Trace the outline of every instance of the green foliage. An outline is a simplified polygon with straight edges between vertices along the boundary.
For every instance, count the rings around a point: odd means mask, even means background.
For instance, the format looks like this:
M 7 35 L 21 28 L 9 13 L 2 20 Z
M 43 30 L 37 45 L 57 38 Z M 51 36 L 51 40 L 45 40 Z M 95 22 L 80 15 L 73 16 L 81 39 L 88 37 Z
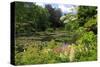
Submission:
M 23 53 L 19 53 L 15 54 L 15 63 L 16 65 L 20 65 L 23 64 L 22 59 Z
M 79 6 L 78 13 L 79 25 L 82 26 L 88 21 L 88 19 L 96 15 L 97 13 L 97 9 L 96 11 L 97 7 L 93 6 Z
M 48 10 L 39 6 L 34 4 L 35 3 L 30 3 L 22 2 L 24 3 L 20 2 L 16 2 L 15 5 L 16 12 L 15 13 L 15 18 L 16 22 L 15 20 L 16 24 L 16 35 L 31 35 L 36 31 L 42 31 L 46 30 L 47 26 L 48 28 L 50 24 L 48 21 L 49 15 Z
M 51 32 L 55 31 L 51 28 L 49 28 L 45 31 Z
M 91 26 L 96 25 L 97 19 L 91 18 L 90 18 L 87 23 L 84 24 L 84 27 L 93 27 Z
M 94 15 L 94 17 L 89 19 L 84 25 L 85 28 L 87 28 L 87 31 L 93 31 L 95 35 L 96 33 L 97 35 L 97 19 Z
M 76 56 L 76 61 L 86 61 L 87 60 L 88 61 L 97 60 L 97 38 L 96 40 L 97 37 L 96 36 L 92 31 L 88 32 L 84 31 L 80 36 L 81 37 L 76 40 L 76 44 L 78 44 L 76 47 L 76 54 L 75 58 Z
M 60 18 L 61 15 L 59 14 L 61 13 L 59 9 L 56 10 L 51 7 L 51 5 L 46 5 L 45 7 L 47 8 L 43 8 L 39 6 L 34 3 L 16 3 L 16 13 L 15 11 L 16 17 L 16 34 L 19 35 L 23 34 L 24 36 L 16 37 L 15 56 L 15 63 L 16 65 L 31 64 L 41 64 L 46 63 L 44 64 L 51 63 L 69 62 L 82 61 L 90 61 L 97 60 L 97 34 L 95 33 L 97 29 L 96 7 L 80 6 L 78 7 L 79 9 L 77 14 L 79 15 L 69 13 L 65 15 Z M 59 26 L 60 24 L 64 24 L 64 26 L 60 27 Z M 27 36 L 26 38 L 26 35 L 33 35 L 29 37 Z M 60 19 L 61 21 L 63 23 L 60 23 Z
M 45 7 L 48 11 L 50 15 L 49 18 L 49 20 L 51 23 L 50 27 L 54 29 L 55 31 L 56 29 L 57 28 L 62 26 L 62 23 L 60 23 L 60 18 L 62 15 L 61 9 L 58 8 L 56 9 L 51 6 L 53 5 L 47 4 L 46 3 Z
M 95 49 L 88 48 L 82 44 L 77 44 L 79 45 L 75 46 L 76 50 L 75 53 L 76 51 L 75 56 L 75 60 L 78 61 L 92 61 L 97 60 L 97 52 L 96 54 L 97 50 Z M 92 47 L 92 46 L 93 45 L 89 46 Z M 95 48 L 96 48 L 96 47 L 95 46 Z
M 48 43 L 48 47 L 52 49 L 53 48 L 58 44 L 54 41 L 56 40 L 52 40 Z
M 70 13 L 66 15 L 61 17 L 60 19 L 65 25 L 65 30 L 69 31 L 70 32 L 71 32 L 77 29 L 78 27 L 77 19 L 77 15 L 71 14 Z
M 84 33 L 83 37 L 81 37 L 78 41 L 77 39 L 78 43 L 79 44 L 74 44 L 67 46 L 69 47 L 64 46 L 67 48 L 63 48 L 63 52 L 59 52 L 61 53 L 57 52 L 55 53 L 56 48 L 62 48 L 62 43 L 58 43 L 54 40 L 52 40 L 46 43 L 37 41 L 27 41 L 26 49 L 24 48 L 26 47 L 21 47 L 26 50 L 24 51 L 17 53 L 16 54 L 15 61 L 17 65 L 28 64 L 37 64 L 50 63 L 54 63 L 65 62 L 80 61 L 85 61 L 96 60 L 97 56 L 96 50 L 97 51 L 96 47 L 96 43 L 95 38 L 96 38 L 94 34 L 92 33 L 94 32 L 86 32 L 88 33 Z M 18 41 L 16 45 L 24 43 L 23 44 L 25 45 L 26 44 L 26 40 L 23 40 L 23 42 L 19 42 Z M 85 46 L 89 44 L 89 47 Z M 59 51 L 62 49 L 56 49 Z M 43 48 L 40 48 L 40 46 L 41 44 L 42 45 L 41 47 Z M 16 51 L 19 51 L 17 48 Z M 86 43 L 89 42 L 91 43 Z M 48 46 L 45 46 L 46 45 Z
M 83 44 L 84 45 L 88 48 L 94 48 L 92 47 L 96 48 L 96 43 L 97 45 L 96 41 L 97 43 L 96 35 L 93 34 L 93 32 L 86 32 L 76 41 L 80 44 Z

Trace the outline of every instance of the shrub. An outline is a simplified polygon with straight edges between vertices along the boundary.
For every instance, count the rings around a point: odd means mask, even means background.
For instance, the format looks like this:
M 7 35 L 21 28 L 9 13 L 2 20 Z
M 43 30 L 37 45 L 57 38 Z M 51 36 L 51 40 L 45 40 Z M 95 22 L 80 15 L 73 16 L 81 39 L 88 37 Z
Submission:
M 97 58 L 97 44 L 96 35 L 92 32 L 84 32 L 82 36 L 77 40 L 77 44 L 78 44 L 76 47 L 77 51 L 76 49 L 76 57 L 77 61 L 84 61 L 88 60 L 86 61 L 96 60 Z
M 54 31 L 53 28 L 49 28 L 45 31 L 52 32 Z

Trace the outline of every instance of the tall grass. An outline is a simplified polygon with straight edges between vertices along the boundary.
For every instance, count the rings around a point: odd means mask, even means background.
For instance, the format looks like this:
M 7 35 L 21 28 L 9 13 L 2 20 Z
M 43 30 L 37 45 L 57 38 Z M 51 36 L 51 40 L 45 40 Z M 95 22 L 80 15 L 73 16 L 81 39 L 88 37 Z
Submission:
M 86 35 L 86 34 L 79 40 L 78 44 L 74 44 L 74 43 L 67 45 L 63 46 L 63 43 L 59 42 L 54 41 L 56 40 L 50 40 L 52 41 L 45 42 L 30 40 L 24 40 L 20 41 L 19 39 L 16 39 L 16 54 L 15 59 L 16 65 L 29 64 L 41 64 L 54 63 L 69 62 L 84 61 L 89 61 L 96 60 L 97 58 L 97 53 L 96 49 L 97 50 L 95 45 L 97 44 L 95 43 L 90 40 L 88 40 L 92 42 L 89 43 L 89 47 L 85 46 L 86 45 L 82 41 L 84 41 L 83 39 Z M 80 40 L 82 40 L 81 43 Z M 88 34 L 90 34 L 89 32 Z

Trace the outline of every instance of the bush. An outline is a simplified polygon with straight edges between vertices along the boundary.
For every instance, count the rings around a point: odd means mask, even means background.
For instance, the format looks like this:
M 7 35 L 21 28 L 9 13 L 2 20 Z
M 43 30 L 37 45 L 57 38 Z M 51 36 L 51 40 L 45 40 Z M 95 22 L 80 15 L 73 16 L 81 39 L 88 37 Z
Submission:
M 52 32 L 54 31 L 53 28 L 49 28 L 45 31 Z
M 85 60 L 90 61 L 98 59 L 97 58 L 97 42 L 96 35 L 91 31 L 89 32 L 84 32 L 82 36 L 76 41 L 78 45 L 76 47 L 77 51 L 76 49 L 76 57 L 77 61 L 87 61 Z

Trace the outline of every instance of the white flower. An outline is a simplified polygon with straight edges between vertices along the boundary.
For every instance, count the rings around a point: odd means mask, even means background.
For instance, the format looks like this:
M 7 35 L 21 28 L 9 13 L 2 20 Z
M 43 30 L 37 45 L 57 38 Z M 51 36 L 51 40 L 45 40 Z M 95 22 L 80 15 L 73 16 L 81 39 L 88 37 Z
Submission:
M 69 21 L 70 20 L 65 20 L 64 23 L 68 23 Z

